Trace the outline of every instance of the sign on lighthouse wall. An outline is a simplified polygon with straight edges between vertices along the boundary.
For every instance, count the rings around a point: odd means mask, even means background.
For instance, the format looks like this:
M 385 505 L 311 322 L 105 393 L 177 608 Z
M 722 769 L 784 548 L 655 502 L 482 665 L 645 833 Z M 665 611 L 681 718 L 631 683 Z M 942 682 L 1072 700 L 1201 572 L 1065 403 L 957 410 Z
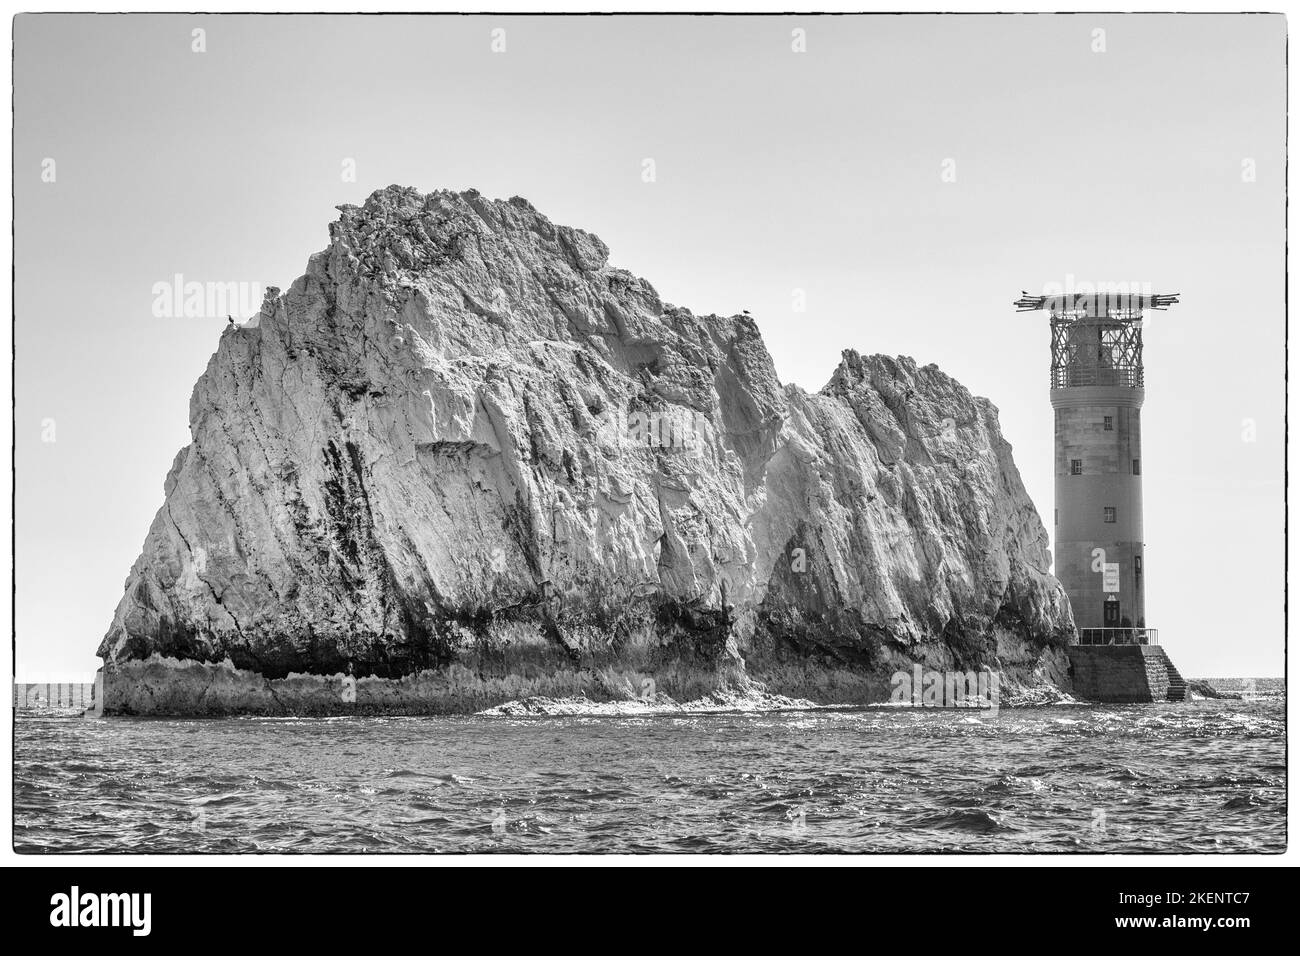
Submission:
M 1103 566 L 1103 593 L 1119 593 L 1120 589 L 1119 568 L 1119 563 L 1105 563 Z

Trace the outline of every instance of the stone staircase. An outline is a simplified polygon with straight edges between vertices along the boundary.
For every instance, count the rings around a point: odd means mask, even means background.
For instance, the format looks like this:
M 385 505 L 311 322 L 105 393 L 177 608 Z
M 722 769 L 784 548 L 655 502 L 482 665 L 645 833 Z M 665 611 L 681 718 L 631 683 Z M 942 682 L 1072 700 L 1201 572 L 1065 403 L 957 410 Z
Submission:
M 1166 695 L 1166 700 L 1184 702 L 1191 699 L 1189 686 L 1177 669 L 1169 656 L 1165 654 L 1163 659 L 1168 677 L 1168 689 Z

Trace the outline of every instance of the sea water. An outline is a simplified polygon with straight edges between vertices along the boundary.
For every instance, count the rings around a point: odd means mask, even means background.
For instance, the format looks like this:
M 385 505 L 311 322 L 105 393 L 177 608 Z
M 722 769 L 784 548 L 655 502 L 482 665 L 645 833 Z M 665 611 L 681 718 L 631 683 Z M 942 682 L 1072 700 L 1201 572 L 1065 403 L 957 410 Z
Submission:
M 14 847 L 23 853 L 319 853 L 1054 852 L 1281 852 L 1285 847 L 1284 699 L 1276 695 L 1256 700 L 1208 700 L 1135 706 L 1065 705 L 980 711 L 879 708 L 424 718 L 73 719 L 18 717 L 15 730 Z

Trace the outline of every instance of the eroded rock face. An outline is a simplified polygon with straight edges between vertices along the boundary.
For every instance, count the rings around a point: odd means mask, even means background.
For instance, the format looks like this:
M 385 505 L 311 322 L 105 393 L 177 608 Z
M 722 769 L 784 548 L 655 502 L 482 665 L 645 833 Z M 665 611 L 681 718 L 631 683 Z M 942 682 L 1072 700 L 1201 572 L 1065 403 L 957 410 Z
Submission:
M 679 699 L 757 680 L 772 692 L 837 703 L 887 698 L 891 673 L 918 660 L 936 668 L 994 668 L 1017 680 L 1057 679 L 1072 622 L 1064 593 L 1050 574 L 1046 535 L 998 428 L 996 410 L 932 366 L 849 351 L 820 394 L 782 386 L 751 318 L 701 316 L 662 302 L 648 282 L 607 264 L 609 250 L 591 233 L 553 224 L 524 200 L 391 187 L 341 211 L 328 246 L 285 293 L 272 289 L 256 319 L 226 331 L 190 402 L 192 443 L 176 456 L 159 510 L 100 650 L 110 712 L 425 712 L 475 710 L 528 694 L 607 696 L 667 693 Z

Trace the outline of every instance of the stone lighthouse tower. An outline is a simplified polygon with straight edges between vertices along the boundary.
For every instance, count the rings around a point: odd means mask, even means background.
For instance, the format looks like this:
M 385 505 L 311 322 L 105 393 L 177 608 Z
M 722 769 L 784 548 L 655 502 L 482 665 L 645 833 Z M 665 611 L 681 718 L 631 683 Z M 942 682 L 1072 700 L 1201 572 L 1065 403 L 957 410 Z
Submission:
M 1157 644 L 1157 632 L 1147 625 L 1142 508 L 1141 410 L 1145 397 L 1142 349 L 1143 310 L 1165 308 L 1178 302 L 1177 295 L 1099 294 L 1025 296 L 1015 303 L 1019 311 L 1047 311 L 1051 322 L 1051 358 L 1050 397 L 1055 416 L 1055 507 L 1054 511 L 1055 573 L 1069 596 L 1081 646 L 1148 646 Z M 1144 654 L 1168 660 L 1155 646 Z M 1122 699 L 1149 699 L 1138 693 Z M 1080 662 L 1071 654 L 1077 672 Z

